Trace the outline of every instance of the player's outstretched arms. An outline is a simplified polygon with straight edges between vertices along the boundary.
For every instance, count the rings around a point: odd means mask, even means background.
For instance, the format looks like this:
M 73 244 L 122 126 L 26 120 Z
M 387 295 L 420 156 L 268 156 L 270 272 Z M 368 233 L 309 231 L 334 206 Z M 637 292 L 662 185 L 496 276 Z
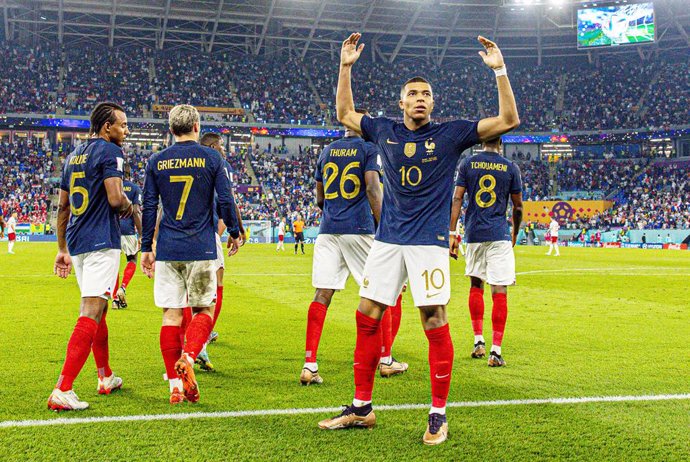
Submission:
M 70 215 L 70 210 L 69 193 L 62 188 L 59 193 L 58 206 L 57 225 L 58 253 L 55 259 L 54 268 L 54 273 L 61 278 L 67 278 L 71 271 L 72 263 L 71 257 L 68 250 L 66 240 L 66 230 Z
M 355 109 L 351 85 L 351 70 L 352 66 L 359 58 L 364 48 L 364 44 L 357 44 L 361 37 L 361 33 L 353 33 L 342 43 L 340 67 L 336 98 L 336 108 L 338 121 L 348 128 L 361 134 L 361 127 L 360 123 L 363 115 L 356 112 Z
M 514 95 L 509 81 L 502 53 L 495 43 L 479 35 L 477 40 L 484 46 L 485 50 L 478 52 L 485 64 L 495 72 L 499 96 L 499 115 L 480 120 L 477 129 L 480 140 L 483 141 L 495 138 L 518 127 L 520 122 Z
M 456 260 L 458 257 L 459 241 L 457 231 L 457 225 L 461 212 L 466 188 L 462 186 L 456 186 L 452 202 L 449 235 L 449 255 Z

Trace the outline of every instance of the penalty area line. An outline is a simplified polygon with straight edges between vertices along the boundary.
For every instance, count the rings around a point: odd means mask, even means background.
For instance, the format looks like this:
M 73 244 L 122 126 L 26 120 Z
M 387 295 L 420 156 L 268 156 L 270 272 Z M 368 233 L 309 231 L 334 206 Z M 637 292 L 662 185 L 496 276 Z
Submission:
M 223 419 L 247 417 L 256 417 L 319 414 L 333 413 L 341 411 L 341 407 L 321 407 L 317 408 L 298 408 L 234 411 L 202 412 L 166 414 L 131 415 L 116 416 L 61 418 L 38 420 L 14 420 L 0 421 L 0 428 L 40 427 L 117 422 L 146 422 L 151 421 L 203 419 Z M 690 400 L 690 393 L 682 394 L 603 396 L 560 398 L 526 399 L 482 401 L 449 402 L 446 407 L 459 408 L 541 405 L 558 405 L 596 403 L 641 402 L 680 400 Z M 429 403 L 418 404 L 378 405 L 374 409 L 384 411 L 419 410 L 429 409 Z

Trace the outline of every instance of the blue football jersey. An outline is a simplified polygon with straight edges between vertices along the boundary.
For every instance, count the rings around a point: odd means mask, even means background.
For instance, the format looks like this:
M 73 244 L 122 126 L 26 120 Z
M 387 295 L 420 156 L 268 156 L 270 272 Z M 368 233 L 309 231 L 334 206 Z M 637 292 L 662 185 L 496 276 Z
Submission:
M 383 242 L 401 245 L 433 245 L 448 247 L 449 224 L 455 168 L 462 152 L 479 142 L 477 131 L 477 122 L 459 120 L 440 124 L 431 122 L 414 131 L 407 129 L 404 124 L 385 118 L 373 118 L 365 116 L 360 123 L 364 139 L 373 142 L 380 148 L 383 170 L 384 193 L 381 222 L 377 230 L 376 239 Z
M 214 204 L 213 223 L 214 229 L 217 233 L 218 227 L 220 214 L 221 214 L 219 205 L 217 200 L 217 195 L 214 191 Z M 230 189 L 234 188 L 234 171 L 228 161 L 224 159 L 224 167 L 228 175 Z
M 142 195 L 140 187 L 134 183 L 126 179 L 123 184 L 123 189 L 125 194 L 133 204 L 141 206 L 142 202 Z M 136 235 L 136 230 L 134 224 L 134 220 L 130 217 L 128 218 L 121 218 L 120 223 L 121 235 Z
M 147 163 L 143 198 L 143 227 L 142 252 L 151 252 L 159 199 L 163 208 L 163 213 L 159 228 L 156 259 L 162 261 L 195 261 L 216 259 L 216 252 L 215 230 L 213 225 L 214 191 L 217 196 L 221 216 L 227 224 L 229 233 L 237 237 L 239 233 L 234 201 L 229 183 L 228 174 L 222 158 L 217 151 L 192 141 L 186 141 L 177 143 L 152 156 Z
M 511 240 L 509 225 L 506 219 L 506 213 L 509 199 L 511 194 L 516 194 L 522 192 L 522 184 L 519 168 L 514 163 L 494 152 L 482 152 L 462 160 L 458 168 L 456 185 L 466 188 L 468 204 L 465 216 L 465 238 L 467 243 L 475 243 Z
M 79 147 L 66 158 L 63 169 L 60 188 L 69 193 L 71 214 L 66 232 L 67 245 L 71 256 L 106 249 L 120 249 L 121 234 L 117 211 L 110 207 L 104 182 L 108 178 L 123 178 L 124 158 L 120 147 L 101 138 L 92 138 Z
M 325 200 L 320 228 L 320 233 L 327 234 L 374 234 L 375 230 L 374 220 L 366 192 L 365 171 L 381 172 L 378 162 L 379 150 L 374 144 L 365 142 L 361 137 L 345 137 L 330 144 L 324 149 L 319 157 L 315 174 L 316 181 L 324 183 Z

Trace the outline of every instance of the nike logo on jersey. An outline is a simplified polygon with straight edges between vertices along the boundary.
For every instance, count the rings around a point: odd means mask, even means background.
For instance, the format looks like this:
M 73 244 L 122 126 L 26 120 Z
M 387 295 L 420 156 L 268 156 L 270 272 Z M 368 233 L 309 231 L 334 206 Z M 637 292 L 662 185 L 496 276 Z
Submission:
M 442 376 L 440 376 L 437 374 L 435 374 L 435 378 L 437 379 L 441 379 L 449 377 L 450 374 L 446 374 Z
M 386 144 L 391 144 L 396 145 L 400 143 L 396 142 L 391 141 L 388 137 L 386 141 L 388 143 Z
M 441 292 L 439 292 L 437 293 L 431 294 L 427 294 L 426 297 L 427 299 L 432 298 L 441 294 Z

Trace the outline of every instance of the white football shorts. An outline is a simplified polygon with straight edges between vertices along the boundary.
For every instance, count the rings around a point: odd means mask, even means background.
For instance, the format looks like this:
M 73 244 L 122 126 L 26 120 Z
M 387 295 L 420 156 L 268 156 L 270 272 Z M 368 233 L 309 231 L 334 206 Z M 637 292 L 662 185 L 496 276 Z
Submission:
M 466 265 L 465 275 L 478 278 L 491 285 L 509 286 L 516 283 L 515 260 L 511 241 L 492 241 L 494 242 L 472 243 L 467 244 L 465 259 Z
M 121 249 L 123 254 L 127 256 L 136 255 L 139 251 L 138 239 L 136 235 L 121 235 Z
M 216 240 L 217 257 L 215 261 L 216 269 L 217 270 L 221 268 L 224 268 L 225 264 L 224 252 L 220 236 L 217 233 L 215 234 Z
M 446 305 L 450 299 L 451 291 L 448 248 L 431 245 L 399 245 L 386 243 L 375 240 L 370 251 L 365 265 L 363 281 L 360 291 L 360 296 L 390 306 L 394 305 L 405 283 L 408 278 L 411 293 L 416 306 Z
M 99 297 L 107 300 L 111 298 L 118 275 L 120 260 L 120 249 L 102 249 L 102 250 L 71 256 L 78 284 L 80 288 L 81 297 Z
M 156 261 L 155 266 L 154 291 L 154 300 L 157 307 L 164 308 L 171 308 L 176 309 L 189 307 L 209 307 L 213 305 L 213 301 L 216 295 L 216 287 L 217 281 L 215 260 L 203 260 L 201 261 Z
M 358 285 L 362 285 L 362 276 L 367 256 L 374 241 L 374 236 L 365 234 L 318 234 L 314 249 L 312 277 L 312 284 L 315 288 L 341 290 L 345 288 L 347 278 L 351 274 Z

